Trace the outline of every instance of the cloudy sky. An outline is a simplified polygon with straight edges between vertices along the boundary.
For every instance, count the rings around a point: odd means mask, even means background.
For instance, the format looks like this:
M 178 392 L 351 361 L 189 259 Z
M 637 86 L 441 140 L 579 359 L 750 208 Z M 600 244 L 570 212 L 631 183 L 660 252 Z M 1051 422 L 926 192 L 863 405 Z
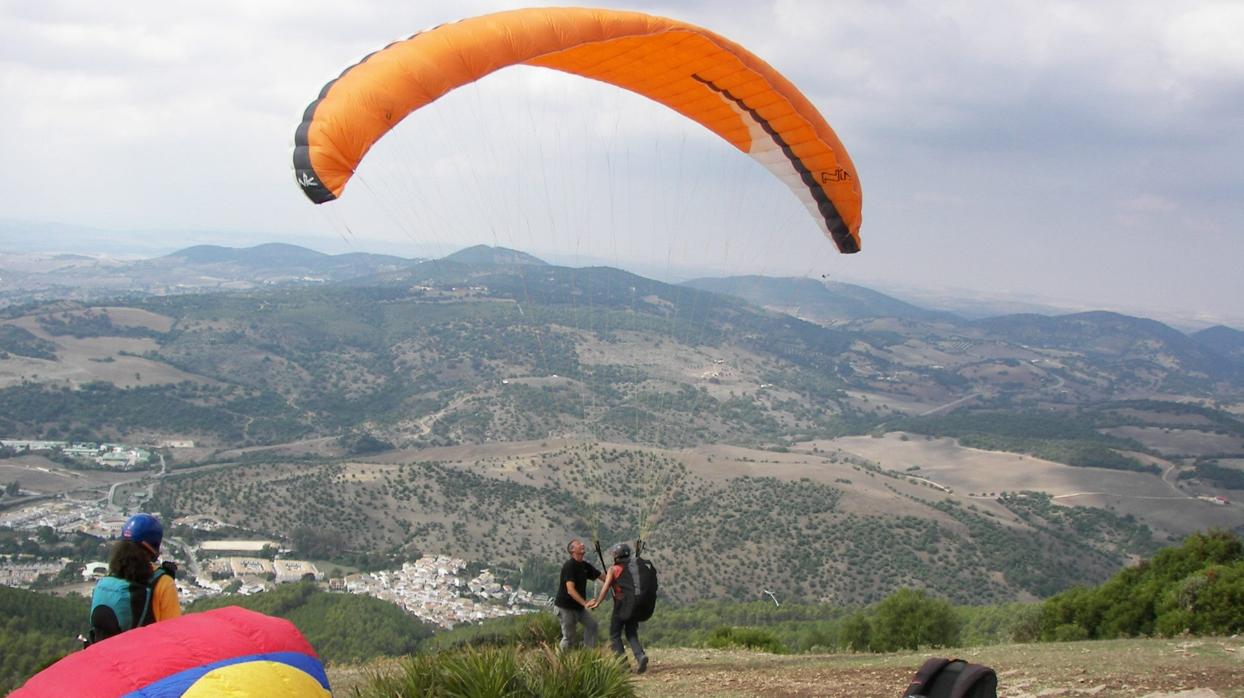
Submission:
M 812 275 L 895 288 L 955 289 L 1057 302 L 1069 307 L 1146 311 L 1244 323 L 1244 3 L 1205 1 L 988 2 L 810 1 L 617 2 L 612 5 L 698 23 L 743 44 L 789 77 L 820 109 L 852 154 L 864 191 L 863 253 L 837 256 L 793 195 L 759 166 L 695 125 L 622 91 L 536 69 L 504 70 L 415 114 L 373 149 L 341 201 L 315 208 L 293 184 L 289 161 L 293 130 L 322 85 L 349 64 L 394 39 L 449 20 L 518 6 L 507 2 L 217 0 L 207 3 L 0 1 L 0 219 L 100 227 L 149 251 L 207 242 L 242 246 L 272 240 L 297 241 L 327 252 L 366 250 L 412 256 L 471 242 L 517 246 L 566 262 L 602 262 L 649 271 Z M 50 251 L 74 246 L 76 238 L 48 235 L 37 244 Z M 10 231 L 0 249 L 32 248 Z

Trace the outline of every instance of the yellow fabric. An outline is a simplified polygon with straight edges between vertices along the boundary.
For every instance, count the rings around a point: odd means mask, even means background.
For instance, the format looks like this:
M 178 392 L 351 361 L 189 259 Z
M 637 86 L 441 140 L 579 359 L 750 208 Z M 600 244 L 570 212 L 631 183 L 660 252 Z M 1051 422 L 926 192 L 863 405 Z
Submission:
M 315 678 L 296 668 L 283 663 L 267 661 L 255 661 L 224 666 L 210 671 L 199 679 L 182 694 L 183 698 L 318 698 L 331 696 Z
M 156 622 L 167 620 L 178 617 L 182 614 L 175 582 L 171 576 L 164 574 L 158 578 L 152 595 L 152 607 Z

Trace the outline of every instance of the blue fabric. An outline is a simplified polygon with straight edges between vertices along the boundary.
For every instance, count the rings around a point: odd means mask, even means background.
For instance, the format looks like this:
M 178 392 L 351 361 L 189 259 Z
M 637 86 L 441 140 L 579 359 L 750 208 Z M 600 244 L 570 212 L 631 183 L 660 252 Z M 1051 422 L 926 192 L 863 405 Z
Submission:
M 321 664 L 315 657 L 299 652 L 273 652 L 230 658 L 213 663 L 190 668 L 169 676 L 136 691 L 126 694 L 121 698 L 174 698 L 180 696 L 197 681 L 209 672 L 220 667 L 243 663 L 259 661 L 268 661 L 282 663 L 298 669 L 316 679 L 326 690 L 330 690 L 327 677 Z

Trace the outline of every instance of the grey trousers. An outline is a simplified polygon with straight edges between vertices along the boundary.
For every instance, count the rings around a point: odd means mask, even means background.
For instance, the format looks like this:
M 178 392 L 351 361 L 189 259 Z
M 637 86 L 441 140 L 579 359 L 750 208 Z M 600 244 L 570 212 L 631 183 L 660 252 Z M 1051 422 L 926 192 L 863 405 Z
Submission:
M 578 645 L 576 626 L 581 623 L 583 627 L 582 639 L 584 647 L 593 648 L 596 642 L 597 628 L 597 622 L 592 616 L 591 612 L 584 608 L 576 609 L 556 608 L 560 619 L 562 636 L 559 646 L 562 651 Z

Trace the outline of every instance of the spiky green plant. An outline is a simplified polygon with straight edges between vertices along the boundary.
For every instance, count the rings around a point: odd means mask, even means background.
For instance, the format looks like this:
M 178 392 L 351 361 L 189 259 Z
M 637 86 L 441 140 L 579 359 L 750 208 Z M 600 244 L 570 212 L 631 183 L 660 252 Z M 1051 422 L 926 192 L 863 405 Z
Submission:
M 372 674 L 364 687 L 353 690 L 357 698 L 631 698 L 636 695 L 625 663 L 609 655 L 590 650 L 578 650 L 559 654 L 546 645 L 538 649 L 525 651 L 515 647 L 456 648 L 436 653 L 411 657 L 404 661 L 399 672 L 392 674 Z
M 548 646 L 528 655 L 525 668 L 527 687 L 531 695 L 547 698 L 620 698 L 634 695 L 629 671 L 624 661 L 592 650 L 575 650 L 557 654 Z

